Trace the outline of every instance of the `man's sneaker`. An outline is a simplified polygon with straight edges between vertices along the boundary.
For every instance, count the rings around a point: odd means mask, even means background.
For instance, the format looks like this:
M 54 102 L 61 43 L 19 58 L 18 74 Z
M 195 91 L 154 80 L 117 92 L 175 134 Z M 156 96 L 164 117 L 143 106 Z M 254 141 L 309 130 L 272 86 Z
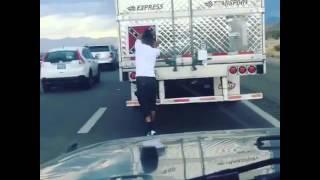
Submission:
M 156 131 L 152 130 L 148 132 L 147 135 L 147 136 L 151 136 L 156 135 Z

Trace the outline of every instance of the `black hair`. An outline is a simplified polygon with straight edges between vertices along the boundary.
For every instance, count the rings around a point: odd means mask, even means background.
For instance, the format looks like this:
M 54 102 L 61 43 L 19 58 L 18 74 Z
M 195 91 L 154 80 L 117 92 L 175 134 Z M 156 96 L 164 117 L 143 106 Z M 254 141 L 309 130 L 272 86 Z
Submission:
M 152 47 L 153 47 L 154 43 L 155 43 L 155 39 L 154 35 L 153 30 L 148 29 L 146 30 L 145 30 L 142 36 L 142 43 L 143 43 Z

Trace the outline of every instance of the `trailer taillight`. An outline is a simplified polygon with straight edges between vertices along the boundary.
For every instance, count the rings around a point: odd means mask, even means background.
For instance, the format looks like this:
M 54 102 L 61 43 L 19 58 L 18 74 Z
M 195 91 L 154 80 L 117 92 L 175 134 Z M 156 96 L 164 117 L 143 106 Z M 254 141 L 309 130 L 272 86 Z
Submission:
M 248 67 L 248 72 L 251 73 L 255 73 L 256 71 L 256 67 L 252 65 Z
M 78 50 L 76 54 L 78 61 L 79 59 L 79 64 L 85 64 L 85 62 L 83 58 L 82 58 L 80 53 Z
M 44 63 L 46 60 L 48 56 L 48 52 L 46 52 L 44 56 L 40 59 L 40 67 L 43 67 Z
M 174 99 L 174 102 L 179 102 L 177 103 L 182 102 L 188 102 L 191 100 L 188 98 L 177 98 L 179 99 Z
M 130 74 L 130 78 L 134 80 L 136 79 L 136 73 L 135 72 L 131 72 Z
M 49 53 L 48 52 L 46 53 L 45 54 L 41 59 L 42 62 L 45 62 L 47 58 Z
M 239 72 L 242 74 L 246 73 L 247 70 L 245 66 L 240 66 L 239 68 Z
M 237 72 L 237 68 L 235 66 L 231 66 L 233 67 L 230 67 L 229 72 L 232 74 L 236 74 Z

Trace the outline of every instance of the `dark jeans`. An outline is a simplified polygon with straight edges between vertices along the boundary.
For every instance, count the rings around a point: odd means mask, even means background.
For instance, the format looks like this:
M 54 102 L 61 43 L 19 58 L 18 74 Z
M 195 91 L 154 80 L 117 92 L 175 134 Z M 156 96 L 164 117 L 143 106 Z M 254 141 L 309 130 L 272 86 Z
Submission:
M 156 110 L 157 82 L 155 78 L 156 77 L 137 77 L 136 81 L 137 83 L 137 90 L 136 94 L 142 111 L 144 115 L 144 117 L 150 116 L 151 115 L 151 111 L 155 111 Z

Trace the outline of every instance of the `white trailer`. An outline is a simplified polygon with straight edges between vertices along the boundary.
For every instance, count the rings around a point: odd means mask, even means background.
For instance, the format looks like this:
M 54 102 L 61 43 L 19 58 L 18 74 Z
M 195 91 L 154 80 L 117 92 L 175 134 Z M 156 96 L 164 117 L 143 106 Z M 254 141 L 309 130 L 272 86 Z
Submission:
M 138 34 L 143 32 L 147 28 L 153 28 L 156 33 L 157 40 L 161 41 L 160 47 L 161 55 L 157 61 L 156 66 L 156 78 L 158 82 L 158 97 L 157 104 L 177 104 L 211 102 L 232 101 L 259 99 L 264 98 L 262 93 L 241 94 L 240 89 L 240 76 L 259 75 L 266 73 L 264 5 L 264 0 L 133 0 L 115 0 L 119 35 L 119 63 L 120 81 L 130 81 L 131 85 L 131 99 L 126 102 L 127 106 L 139 106 L 136 95 L 134 43 Z M 212 90 L 207 93 L 188 96 L 168 95 L 168 84 L 178 84 L 184 82 L 182 86 L 188 89 L 194 82 L 201 81 L 202 79 L 206 81 L 208 87 Z

